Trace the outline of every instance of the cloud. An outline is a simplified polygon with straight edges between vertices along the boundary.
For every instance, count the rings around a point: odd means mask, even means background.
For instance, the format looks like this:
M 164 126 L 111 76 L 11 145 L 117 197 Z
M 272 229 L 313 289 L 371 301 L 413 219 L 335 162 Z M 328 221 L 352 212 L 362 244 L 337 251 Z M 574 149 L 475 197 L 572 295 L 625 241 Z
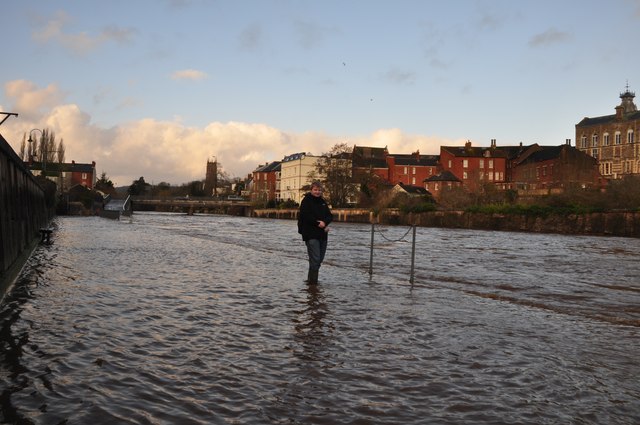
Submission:
M 411 85 L 415 83 L 416 79 L 416 73 L 409 71 L 402 71 L 398 69 L 391 69 L 383 75 L 383 79 L 393 83 Z
M 113 41 L 119 44 L 130 43 L 137 31 L 130 28 L 121 28 L 112 25 L 105 28 L 98 34 L 93 36 L 85 32 L 71 33 L 65 33 L 65 27 L 73 20 L 63 11 L 58 11 L 53 17 L 44 23 L 41 30 L 33 31 L 32 38 L 39 43 L 57 43 L 77 55 L 85 55 L 107 42 Z
M 105 172 L 116 185 L 125 186 L 142 176 L 148 182 L 166 182 L 176 185 L 204 179 L 207 160 L 215 156 L 223 170 L 233 177 L 244 177 L 261 164 L 278 160 L 295 152 L 307 152 L 317 155 L 327 152 L 337 143 L 384 147 L 395 153 L 410 153 L 419 149 L 422 154 L 438 154 L 440 145 L 461 144 L 465 141 L 452 141 L 437 137 L 405 134 L 399 129 L 380 129 L 369 135 L 360 135 L 347 138 L 314 131 L 299 133 L 286 132 L 263 123 L 229 122 L 211 122 L 203 127 L 188 127 L 178 118 L 168 121 L 144 119 L 109 128 L 104 128 L 92 122 L 92 117 L 75 104 L 64 103 L 59 89 L 53 84 L 42 90 L 29 81 L 19 80 L 5 84 L 6 97 L 16 105 L 2 105 L 20 113 L 19 119 L 8 120 L 3 124 L 2 133 L 17 152 L 23 136 L 34 128 L 51 130 L 56 136 L 56 141 L 64 140 L 67 160 L 86 164 L 95 160 L 98 173 Z
M 532 47 L 544 46 L 549 45 L 566 42 L 571 39 L 571 35 L 568 33 L 559 31 L 553 28 L 550 28 L 544 32 L 536 35 L 531 38 L 528 44 Z
M 302 47 L 309 50 L 314 48 L 322 44 L 326 36 L 341 32 L 336 28 L 323 27 L 315 23 L 307 21 L 296 21 L 294 24 L 294 30 Z
M 13 102 L 12 108 L 17 112 L 21 114 L 34 114 L 47 108 L 50 108 L 62 102 L 65 96 L 60 90 L 56 84 L 49 84 L 45 89 L 40 89 L 32 82 L 25 80 L 15 80 L 5 83 L 4 87 L 6 96 Z
M 171 78 L 175 80 L 190 80 L 194 81 L 206 79 L 209 76 L 205 72 L 197 70 L 191 69 L 186 69 L 184 70 L 175 71 L 175 72 L 171 74 Z
M 262 28 L 259 24 L 255 23 L 246 28 L 240 33 L 239 38 L 240 48 L 247 50 L 253 50 L 257 49 L 260 45 L 263 37 Z

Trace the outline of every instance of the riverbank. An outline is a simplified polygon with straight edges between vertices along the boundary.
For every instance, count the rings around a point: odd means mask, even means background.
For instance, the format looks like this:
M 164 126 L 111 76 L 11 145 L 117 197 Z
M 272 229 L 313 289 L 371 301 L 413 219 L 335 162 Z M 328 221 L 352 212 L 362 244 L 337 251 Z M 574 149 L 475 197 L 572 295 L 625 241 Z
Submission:
M 376 222 L 385 224 L 414 225 L 422 227 L 434 227 L 479 230 L 510 231 L 558 234 L 587 235 L 631 237 L 640 238 L 640 212 L 607 212 L 576 214 L 564 214 L 554 213 L 543 215 L 485 213 L 458 211 L 439 211 L 404 214 L 394 209 L 383 210 L 377 217 L 372 211 L 365 209 L 334 209 L 333 213 L 336 221 L 365 223 Z M 298 210 L 294 209 L 283 210 L 271 209 L 253 210 L 252 216 L 262 218 L 296 219 Z

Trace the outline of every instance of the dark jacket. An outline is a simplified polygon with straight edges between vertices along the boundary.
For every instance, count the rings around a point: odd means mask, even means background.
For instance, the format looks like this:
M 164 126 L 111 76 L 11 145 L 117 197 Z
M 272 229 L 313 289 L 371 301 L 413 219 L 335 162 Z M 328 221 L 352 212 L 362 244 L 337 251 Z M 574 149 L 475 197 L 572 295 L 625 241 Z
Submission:
M 322 228 L 318 227 L 318 221 L 324 221 L 327 226 L 332 222 L 333 218 L 332 214 L 324 198 L 320 197 L 314 197 L 311 193 L 307 193 L 302 200 L 298 217 L 298 232 L 301 234 L 304 241 L 312 239 L 327 240 L 327 232 Z

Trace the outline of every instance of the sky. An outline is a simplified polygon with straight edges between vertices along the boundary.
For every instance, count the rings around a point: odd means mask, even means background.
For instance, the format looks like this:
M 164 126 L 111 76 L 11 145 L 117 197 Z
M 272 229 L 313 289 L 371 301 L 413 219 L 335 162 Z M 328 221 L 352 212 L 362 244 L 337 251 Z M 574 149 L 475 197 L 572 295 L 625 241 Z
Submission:
M 47 129 L 64 142 L 67 162 L 96 163 L 97 174 L 105 173 L 118 186 L 127 186 L 142 176 L 149 183 L 181 184 L 205 178 L 206 161 L 215 159 L 230 177 L 244 177 L 259 166 L 299 151 L 321 156 L 338 143 L 385 147 L 392 153 L 439 154 L 440 146 L 458 146 L 469 140 L 475 146 L 527 144 L 558 145 L 575 138 L 575 126 L 582 118 L 613 114 L 621 92 L 640 90 L 640 57 L 636 48 L 640 35 L 640 0 L 229 0 L 19 0 L 0 5 L 0 37 L 2 41 L 0 75 L 0 111 L 18 113 L 0 126 L 0 133 L 18 153 L 24 136 L 40 136 L 34 129 Z

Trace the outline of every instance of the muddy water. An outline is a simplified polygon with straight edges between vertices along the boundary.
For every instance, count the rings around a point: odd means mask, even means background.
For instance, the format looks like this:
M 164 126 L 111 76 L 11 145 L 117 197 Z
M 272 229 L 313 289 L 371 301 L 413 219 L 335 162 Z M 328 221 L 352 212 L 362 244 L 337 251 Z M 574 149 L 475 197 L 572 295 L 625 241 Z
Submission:
M 58 217 L 52 246 L 39 246 L 1 310 L 0 390 L 3 422 L 46 424 L 529 424 L 640 424 L 640 240 L 634 239 L 487 232 L 417 228 L 414 279 L 410 284 L 412 234 L 404 227 L 375 228 L 372 275 L 369 271 L 371 226 L 335 223 L 318 288 L 308 288 L 303 282 L 307 261 L 293 222 L 206 215 L 137 214 L 130 220 L 117 221 L 95 218 Z

